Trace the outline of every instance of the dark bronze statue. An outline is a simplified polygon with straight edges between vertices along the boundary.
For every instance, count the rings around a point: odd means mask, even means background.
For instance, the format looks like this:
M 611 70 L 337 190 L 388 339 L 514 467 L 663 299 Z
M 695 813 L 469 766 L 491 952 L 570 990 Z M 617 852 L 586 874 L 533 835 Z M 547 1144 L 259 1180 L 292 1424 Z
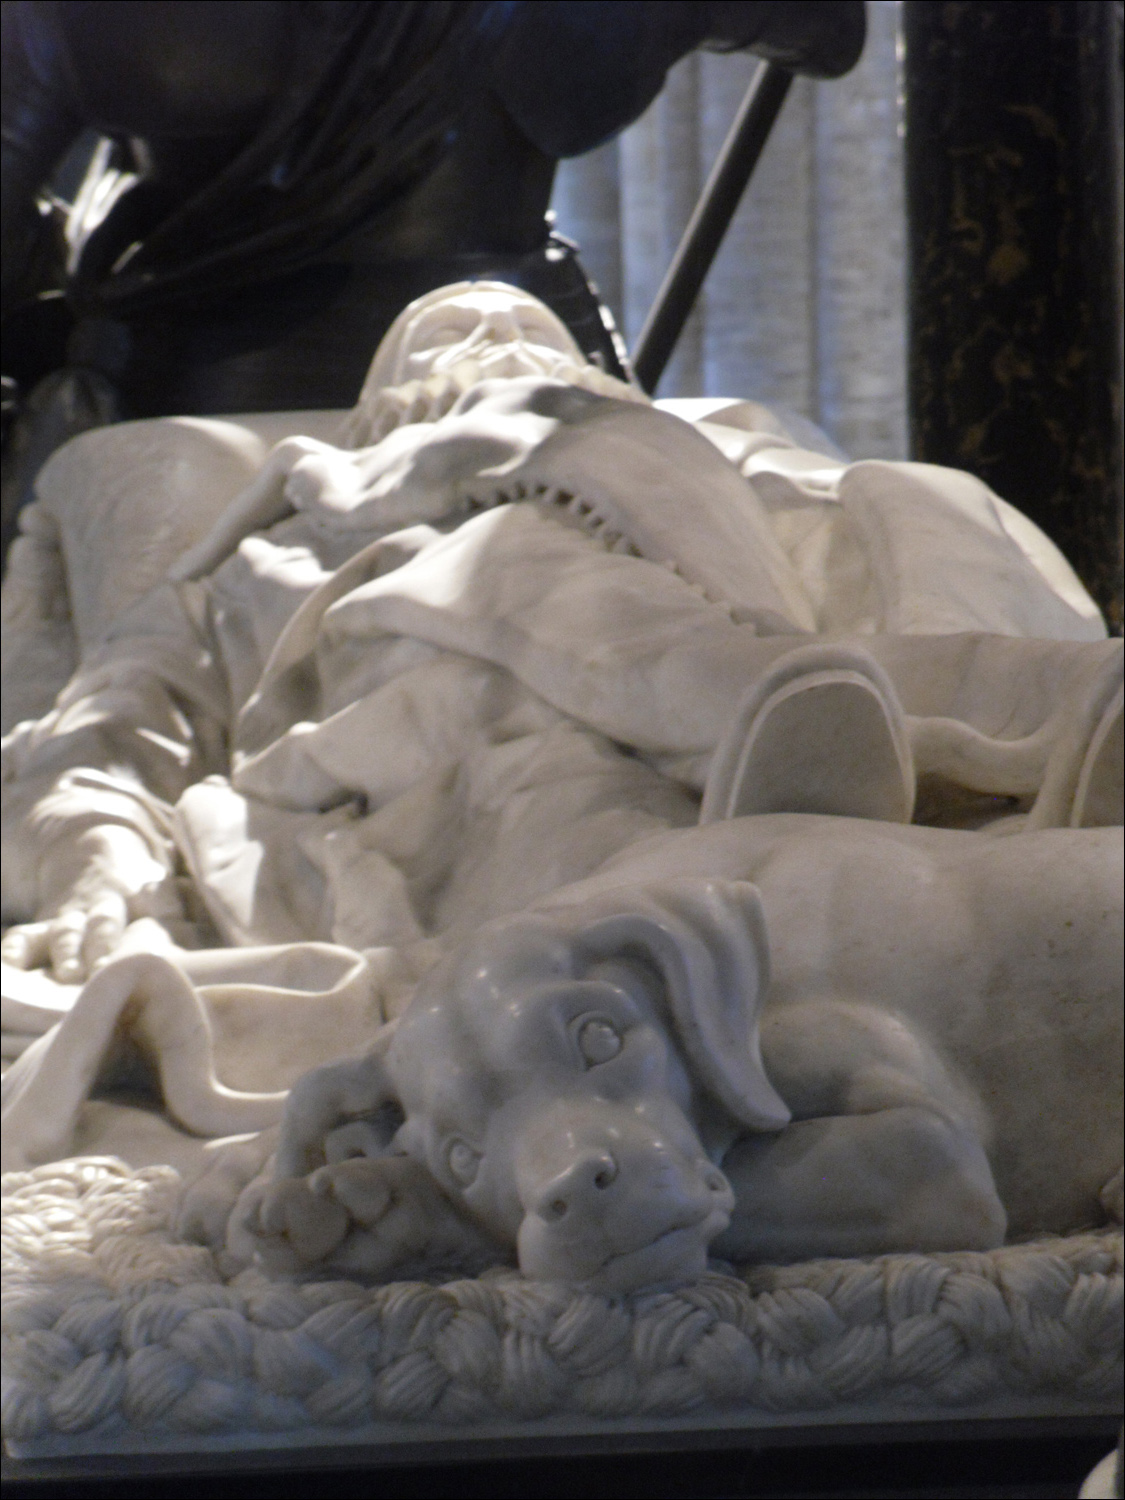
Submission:
M 590 357 L 621 374 L 621 344 L 570 243 L 550 231 L 547 212 L 557 160 L 590 150 L 635 120 L 661 89 L 668 66 L 695 47 L 752 50 L 797 71 L 831 77 L 851 67 L 863 42 L 863 5 L 857 0 L 774 3 L 544 3 L 439 3 L 435 0 L 255 0 L 251 3 L 15 0 L 4 8 L 4 305 L 7 385 L 37 429 L 21 443 L 49 449 L 75 430 L 123 416 L 343 407 L 353 402 L 378 339 L 406 301 L 440 284 L 485 275 L 524 286 L 553 306 Z M 46 202 L 56 173 L 87 142 L 92 156 L 70 210 Z

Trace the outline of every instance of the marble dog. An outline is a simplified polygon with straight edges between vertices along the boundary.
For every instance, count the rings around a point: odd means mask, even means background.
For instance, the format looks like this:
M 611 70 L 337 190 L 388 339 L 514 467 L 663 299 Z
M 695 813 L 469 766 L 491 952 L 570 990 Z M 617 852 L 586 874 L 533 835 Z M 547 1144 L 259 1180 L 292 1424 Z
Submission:
M 289 1095 L 273 1171 L 248 1183 L 231 1214 L 228 1244 L 280 1270 L 316 1267 L 385 1277 L 410 1262 L 516 1252 L 524 1273 L 615 1292 L 687 1279 L 702 1271 L 709 1251 L 739 1261 L 997 1246 L 1008 1236 L 1065 1231 L 1121 1212 L 1121 829 L 1066 829 L 989 835 L 794 813 L 742 818 L 656 836 L 528 912 L 489 924 L 433 971 L 370 1055 L 306 1074 Z

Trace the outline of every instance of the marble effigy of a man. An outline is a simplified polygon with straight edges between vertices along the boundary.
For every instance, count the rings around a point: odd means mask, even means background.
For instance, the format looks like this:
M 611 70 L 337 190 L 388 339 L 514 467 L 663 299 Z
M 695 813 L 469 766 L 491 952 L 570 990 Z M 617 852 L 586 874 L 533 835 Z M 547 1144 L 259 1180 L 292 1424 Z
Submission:
M 810 425 L 747 401 L 653 402 L 586 363 L 548 309 L 513 288 L 480 282 L 441 289 L 407 308 L 383 341 L 354 411 L 134 423 L 87 434 L 58 451 L 42 474 L 5 582 L 4 1049 L 7 1439 L 24 1454 L 275 1441 L 279 1430 L 383 1442 L 404 1423 L 507 1424 L 530 1417 L 774 1421 L 776 1412 L 1035 1414 L 1111 1408 L 1119 1385 L 1120 1257 L 1121 1182 L 1121 651 L 1058 550 L 1021 515 L 969 476 L 918 464 L 846 460 Z
M 54 708 L 14 728 L 5 743 L 5 959 L 20 970 L 45 969 L 67 994 L 110 956 L 161 945 L 210 997 L 215 1063 L 152 1036 L 170 1074 L 200 1066 L 211 1080 L 176 1119 L 201 1138 L 261 1127 L 278 1117 L 286 1087 L 308 1067 L 356 1050 L 407 1002 L 420 975 L 479 928 L 550 897 L 651 835 L 742 815 L 803 814 L 1017 832 L 1119 823 L 1120 651 L 1065 561 L 1035 526 L 969 476 L 913 463 L 848 462 L 751 402 L 653 403 L 584 363 L 564 327 L 526 294 L 488 283 L 442 289 L 408 308 L 384 340 L 358 403 L 332 441 L 292 435 L 277 443 L 240 491 L 210 496 L 211 525 L 179 530 L 164 581 L 127 605 L 130 481 L 115 478 L 118 528 L 84 558 L 86 578 L 74 581 L 82 659 Z M 31 1041 L 9 1079 L 11 1152 L 19 1162 L 115 1145 L 78 1127 L 118 1022 L 93 1027 L 75 1012 L 48 1033 L 53 1004 L 19 1011 Z M 172 424 L 150 422 L 90 435 L 59 456 L 42 478 L 40 505 L 76 528 L 92 470 L 184 437 Z M 332 1005 L 289 1007 L 280 1030 L 235 985 L 333 993 Z M 71 1069 L 44 1126 L 46 1080 Z M 220 446 L 230 438 L 198 423 L 189 436 Z M 18 594 L 28 570 L 17 552 L 9 587 Z

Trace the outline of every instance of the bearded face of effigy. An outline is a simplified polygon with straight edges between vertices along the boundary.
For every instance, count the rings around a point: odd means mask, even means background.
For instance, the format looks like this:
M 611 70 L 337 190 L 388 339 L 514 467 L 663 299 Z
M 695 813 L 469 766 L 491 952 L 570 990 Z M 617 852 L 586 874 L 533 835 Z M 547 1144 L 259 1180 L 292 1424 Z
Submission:
M 537 376 L 552 378 L 625 399 L 644 400 L 642 393 L 590 365 L 562 321 L 536 297 L 502 282 L 461 282 L 432 291 L 409 305 L 398 317 L 380 343 L 354 409 L 344 425 L 339 441 L 351 448 L 373 445 L 399 425 L 436 420 L 447 413 L 465 391 L 485 379 Z
M 555 374 L 561 365 L 580 366 L 586 362 L 564 325 L 543 304 L 513 288 L 483 283 L 447 295 L 414 313 L 405 328 L 395 364 L 393 383 L 428 378 L 431 374 L 449 371 L 468 359 L 477 363 L 481 378 Z

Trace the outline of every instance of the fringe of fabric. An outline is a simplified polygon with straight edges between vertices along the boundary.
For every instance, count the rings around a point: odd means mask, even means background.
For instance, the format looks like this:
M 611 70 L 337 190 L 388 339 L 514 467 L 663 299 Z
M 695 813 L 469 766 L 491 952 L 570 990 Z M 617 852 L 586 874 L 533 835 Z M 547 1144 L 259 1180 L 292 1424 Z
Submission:
M 678 1416 L 703 1410 L 821 1411 L 862 1401 L 953 1410 L 995 1396 L 1061 1394 L 1095 1403 L 1116 1401 L 1122 1366 L 1122 1238 L 1119 1231 L 1088 1232 L 983 1253 L 907 1254 L 711 1274 L 680 1290 L 608 1298 L 498 1269 L 474 1280 L 381 1285 L 276 1282 L 247 1270 L 225 1284 L 209 1250 L 173 1243 L 169 1231 L 181 1186 L 168 1166 L 132 1171 L 114 1159 L 87 1158 L 56 1163 L 4 1177 L 4 1428 L 13 1442 L 123 1427 L 152 1434 L 272 1433 L 403 1420 L 464 1424 L 570 1414 L 598 1418 Z

